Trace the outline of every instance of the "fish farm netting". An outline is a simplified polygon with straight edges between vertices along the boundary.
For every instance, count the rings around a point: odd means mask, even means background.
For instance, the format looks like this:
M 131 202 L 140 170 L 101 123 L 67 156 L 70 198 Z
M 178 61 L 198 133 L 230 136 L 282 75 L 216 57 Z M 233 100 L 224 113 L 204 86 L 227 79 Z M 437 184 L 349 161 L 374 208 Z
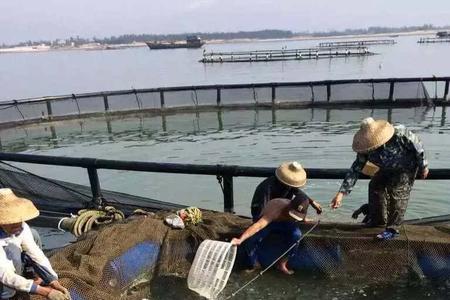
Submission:
M 104 191 L 103 195 L 107 203 L 125 211 L 129 218 L 104 226 L 80 236 L 75 243 L 53 251 L 49 257 L 63 284 L 68 287 L 74 300 L 109 299 L 135 299 L 152 298 L 153 287 L 173 278 L 185 280 L 198 247 L 204 239 L 227 241 L 241 234 L 251 223 L 250 219 L 227 213 L 203 211 L 203 222 L 197 225 L 189 225 L 183 230 L 169 228 L 164 223 L 164 217 L 181 207 L 172 204 L 136 196 Z M 400 236 L 393 240 L 380 242 L 372 239 L 381 228 L 367 228 L 357 224 L 322 223 L 301 241 L 299 249 L 289 260 L 289 265 L 299 275 L 311 272 L 331 281 L 359 283 L 369 287 L 392 283 L 412 283 L 431 282 L 444 288 L 446 293 L 450 293 L 450 218 L 432 218 L 421 225 L 405 224 L 400 229 Z M 30 198 L 42 211 L 73 212 L 91 206 L 90 187 L 37 176 L 10 164 L 0 163 L 0 187 L 11 187 L 18 195 Z M 263 267 L 269 265 L 291 245 L 285 244 L 282 236 L 274 235 L 266 239 L 258 249 L 259 260 Z M 235 274 L 245 268 L 244 247 L 240 246 L 234 270 Z M 184 286 L 183 299 L 199 299 Z M 147 208 L 149 213 L 132 214 L 136 207 Z M 312 224 L 301 224 L 301 230 L 305 233 Z M 231 290 L 225 288 L 224 295 L 231 294 Z
M 4 162 L 0 162 L 0 188 L 12 188 L 18 195 L 32 200 L 39 210 L 44 212 L 75 213 L 82 209 L 95 207 L 92 201 L 92 195 L 91 188 L 87 186 L 47 178 L 36 175 L 16 166 Z M 127 215 L 139 208 L 144 208 L 150 211 L 155 211 L 163 209 L 169 209 L 180 208 L 180 205 L 170 203 L 148 198 L 127 194 L 112 191 L 102 190 L 104 204 L 112 205 L 123 211 Z
M 251 84 L 215 86 L 180 87 L 162 89 L 136 90 L 73 95 L 69 96 L 43 98 L 4 102 L 0 102 L 0 126 L 11 126 L 17 124 L 56 120 L 102 114 L 147 111 L 161 112 L 181 109 L 186 110 L 209 109 L 228 107 L 235 108 L 257 105 L 277 107 L 301 105 L 360 105 L 365 103 L 369 105 L 385 105 L 389 103 L 395 105 L 417 105 L 428 104 L 435 100 L 445 101 L 448 95 L 448 82 L 444 79 L 440 80 L 436 78 L 435 81 L 395 81 L 395 79 L 382 81 L 363 81 L 351 80 L 343 82 L 280 83 L 266 84 Z
M 182 280 L 186 279 L 197 249 L 202 241 L 206 239 L 228 241 L 239 234 L 251 224 L 250 220 L 232 214 L 204 211 L 202 224 L 196 225 L 189 225 L 183 230 L 171 229 L 163 223 L 163 217 L 171 212 L 160 211 L 156 214 L 135 216 L 124 221 L 103 227 L 96 231 L 92 231 L 79 238 L 77 242 L 54 252 L 50 259 L 63 284 L 68 287 L 74 300 L 91 299 L 133 299 L 152 298 L 152 282 L 165 286 L 173 277 Z M 289 261 L 290 267 L 297 271 L 295 277 L 307 272 L 313 272 L 330 281 L 350 282 L 354 285 L 363 284 L 368 287 L 392 283 L 433 282 L 447 289 L 445 293 L 450 292 L 450 228 L 448 224 L 422 225 L 404 225 L 401 229 L 400 237 L 393 240 L 381 242 L 372 238 L 379 228 L 364 228 L 359 225 L 331 224 L 321 224 L 301 241 L 299 249 Z M 274 235 L 268 237 L 258 250 L 260 261 L 263 267 L 267 266 L 290 246 L 283 243 L 282 237 Z M 238 247 L 238 255 L 234 269 L 235 274 L 245 268 L 242 247 Z M 184 299 L 201 299 L 185 287 L 181 290 Z M 234 291 L 225 289 L 223 298 Z M 302 231 L 306 232 L 309 225 L 301 225 Z

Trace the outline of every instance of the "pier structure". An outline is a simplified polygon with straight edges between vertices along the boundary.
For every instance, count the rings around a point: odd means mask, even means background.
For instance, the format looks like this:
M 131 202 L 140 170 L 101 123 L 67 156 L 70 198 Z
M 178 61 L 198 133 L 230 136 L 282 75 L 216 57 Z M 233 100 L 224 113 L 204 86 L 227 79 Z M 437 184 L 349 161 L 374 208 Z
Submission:
M 419 39 L 417 43 L 421 44 L 430 43 L 450 43 L 450 37 L 443 38 L 437 37 L 423 37 Z
M 373 55 L 374 53 L 370 52 L 366 46 L 351 46 L 349 47 L 319 47 L 311 48 L 289 49 L 256 50 L 248 51 L 222 52 L 207 52 L 203 53 L 203 58 L 198 62 L 207 63 L 218 63 L 241 62 L 261 62 L 274 61 L 293 60 L 314 59 L 338 57 L 361 56 Z
M 319 47 L 345 47 L 358 46 L 379 45 L 391 45 L 396 44 L 396 41 L 392 39 L 379 39 L 375 40 L 357 40 L 345 41 L 327 42 L 323 42 L 319 43 Z

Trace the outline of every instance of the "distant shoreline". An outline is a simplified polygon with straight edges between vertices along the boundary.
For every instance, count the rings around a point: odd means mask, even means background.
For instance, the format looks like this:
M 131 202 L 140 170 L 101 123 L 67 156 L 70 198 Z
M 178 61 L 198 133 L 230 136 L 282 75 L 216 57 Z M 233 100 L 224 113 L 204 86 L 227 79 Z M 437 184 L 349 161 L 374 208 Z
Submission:
M 296 36 L 289 38 L 257 39 L 227 39 L 205 40 L 205 44 L 208 45 L 232 43 L 246 43 L 263 42 L 286 41 L 299 41 L 314 40 L 347 39 L 374 38 L 384 37 L 401 36 L 430 35 L 434 35 L 439 30 L 430 30 L 426 31 L 398 32 L 373 34 L 342 35 L 330 36 Z M 0 49 L 0 54 L 21 53 L 38 53 L 54 51 L 93 51 L 116 50 L 141 47 L 148 47 L 144 42 L 136 42 L 129 44 L 113 44 L 115 45 L 93 43 L 81 45 L 82 46 L 68 46 L 52 47 L 47 45 L 15 47 Z
M 377 34 L 367 34 L 347 35 L 325 36 L 297 36 L 289 38 L 260 39 L 243 39 L 221 40 L 207 40 L 205 44 L 222 44 L 229 43 L 262 42 L 285 41 L 292 41 L 315 40 L 345 39 L 368 38 L 390 37 L 393 36 L 405 36 L 428 35 L 435 35 L 437 32 L 437 30 L 431 30 L 427 31 L 423 31 L 401 32 L 383 33 Z
M 86 44 L 79 46 L 69 46 L 53 47 L 45 45 L 35 46 L 30 46 L 16 47 L 6 48 L 0 49 L 0 54 L 15 53 L 38 53 L 54 51 L 89 51 L 112 50 L 117 50 L 129 48 L 144 47 L 148 46 L 143 42 L 135 42 L 137 43 L 125 44 L 118 44 L 114 45 L 98 44 L 93 43 L 91 44 Z

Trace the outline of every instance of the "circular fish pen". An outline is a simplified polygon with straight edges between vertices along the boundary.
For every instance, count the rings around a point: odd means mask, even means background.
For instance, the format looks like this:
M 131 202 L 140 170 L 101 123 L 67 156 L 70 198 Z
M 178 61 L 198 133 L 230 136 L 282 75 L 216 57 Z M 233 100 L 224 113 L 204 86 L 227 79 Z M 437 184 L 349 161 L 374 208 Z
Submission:
M 413 106 L 428 104 L 439 105 L 447 102 L 449 90 L 449 77 L 422 78 L 372 79 L 303 82 L 288 82 L 197 86 L 173 87 L 79 94 L 8 101 L 0 103 L 0 118 L 2 127 L 41 122 L 105 115 L 110 115 L 137 112 L 158 113 L 188 111 L 199 111 L 217 109 L 250 108 L 260 107 L 279 108 L 308 107 L 333 107 L 337 108 L 346 106 L 361 107 L 377 107 L 388 106 L 392 107 Z

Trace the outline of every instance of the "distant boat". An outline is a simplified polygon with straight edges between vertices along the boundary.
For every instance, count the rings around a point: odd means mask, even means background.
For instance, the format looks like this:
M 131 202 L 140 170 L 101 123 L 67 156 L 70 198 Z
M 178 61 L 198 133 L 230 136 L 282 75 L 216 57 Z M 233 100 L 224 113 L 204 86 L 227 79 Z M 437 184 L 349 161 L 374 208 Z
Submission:
M 185 42 L 174 42 L 162 41 L 146 42 L 147 46 L 151 49 L 165 49 L 186 48 L 201 48 L 204 44 L 200 37 L 196 36 L 188 36 Z
M 440 31 L 436 33 L 436 37 L 441 38 L 449 38 L 450 36 L 450 31 Z

